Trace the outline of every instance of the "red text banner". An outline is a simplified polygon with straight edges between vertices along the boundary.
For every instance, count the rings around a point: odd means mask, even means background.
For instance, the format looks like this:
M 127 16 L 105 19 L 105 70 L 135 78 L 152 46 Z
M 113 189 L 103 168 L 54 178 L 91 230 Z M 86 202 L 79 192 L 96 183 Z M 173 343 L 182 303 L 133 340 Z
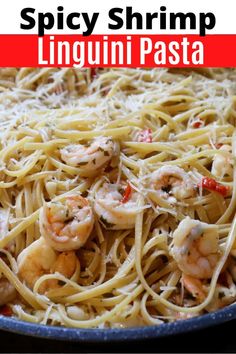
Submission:
M 196 35 L 92 35 L 87 37 L 80 35 L 47 35 L 40 37 L 37 35 L 0 35 L 0 46 L 1 50 L 0 61 L 0 66 L 17 67 L 109 67 L 191 67 L 195 66 L 204 67 L 236 67 L 236 35 L 208 35 L 204 37 Z

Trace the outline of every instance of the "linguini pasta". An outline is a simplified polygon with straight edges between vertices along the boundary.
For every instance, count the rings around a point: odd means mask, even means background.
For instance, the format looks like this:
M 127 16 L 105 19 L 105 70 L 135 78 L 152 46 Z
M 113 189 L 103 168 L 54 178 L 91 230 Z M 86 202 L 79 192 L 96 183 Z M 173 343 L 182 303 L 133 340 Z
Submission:
M 236 133 L 235 129 L 236 109 L 236 69 L 171 70 L 167 69 L 108 69 L 2 68 L 0 74 L 0 312 L 30 322 L 84 328 L 101 328 L 155 325 L 204 314 L 234 303 L 236 299 L 236 167 Z

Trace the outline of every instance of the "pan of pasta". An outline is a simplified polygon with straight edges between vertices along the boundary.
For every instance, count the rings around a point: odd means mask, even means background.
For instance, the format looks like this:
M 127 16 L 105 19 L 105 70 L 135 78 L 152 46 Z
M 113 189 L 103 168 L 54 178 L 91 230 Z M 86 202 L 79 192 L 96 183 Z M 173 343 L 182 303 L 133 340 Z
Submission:
M 236 159 L 236 69 L 180 69 L 100 68 L 86 69 L 64 68 L 0 68 L 0 324 L 0 328 L 25 334 L 63 339 L 86 340 L 149 338 L 210 326 L 236 317 Z

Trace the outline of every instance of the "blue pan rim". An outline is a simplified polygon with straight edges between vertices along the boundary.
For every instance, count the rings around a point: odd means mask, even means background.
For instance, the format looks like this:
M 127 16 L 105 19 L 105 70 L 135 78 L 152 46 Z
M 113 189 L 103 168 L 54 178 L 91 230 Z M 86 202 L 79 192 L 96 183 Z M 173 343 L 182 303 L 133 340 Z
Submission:
M 236 303 L 235 303 L 220 310 L 200 316 L 189 319 L 176 321 L 177 322 L 167 323 L 160 325 L 140 327 L 135 327 L 124 329 L 92 329 L 72 328 L 53 326 L 31 323 L 8 317 L 0 316 L 0 329 L 6 331 L 18 334 L 41 338 L 65 341 L 69 341 L 89 343 L 102 343 L 138 340 L 161 338 L 169 336 L 181 334 L 202 329 L 226 322 L 231 320 L 236 319 Z

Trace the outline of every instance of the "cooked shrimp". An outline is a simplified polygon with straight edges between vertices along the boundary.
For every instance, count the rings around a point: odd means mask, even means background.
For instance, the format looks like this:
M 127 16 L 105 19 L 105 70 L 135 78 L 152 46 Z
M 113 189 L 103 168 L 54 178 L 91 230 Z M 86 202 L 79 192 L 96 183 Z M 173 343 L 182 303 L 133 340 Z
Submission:
M 196 192 L 194 184 L 188 173 L 181 168 L 177 166 L 166 165 L 166 166 L 161 167 L 156 171 L 152 173 L 151 180 L 151 184 L 154 189 L 157 190 L 160 196 L 161 197 L 168 200 L 170 203 L 174 203 L 177 200 L 182 200 L 194 196 Z
M 202 282 L 198 279 L 194 277 L 184 274 L 183 274 L 182 278 L 182 282 L 185 289 L 195 298 L 200 302 L 204 301 L 205 297 L 206 299 L 206 294 L 203 287 Z
M 57 272 L 61 274 L 67 278 L 71 278 L 72 276 L 75 272 L 78 262 L 77 256 L 76 255 L 74 251 L 67 251 L 59 254 L 54 264 L 51 269 L 51 273 L 55 273 Z M 56 280 L 48 280 L 48 288 L 52 289 L 54 288 L 58 288 L 59 286 L 58 280 L 54 279 Z
M 225 154 L 218 153 L 220 154 L 216 154 L 213 160 L 211 172 L 217 177 L 222 178 L 226 175 L 230 175 L 231 176 L 233 172 L 233 159 L 231 151 L 232 150 L 230 146 L 228 145 L 222 145 L 219 149 L 219 151 L 223 151 L 224 153 Z
M 68 252 L 63 252 L 59 254 L 51 270 L 53 272 L 57 272 L 63 275 L 67 278 L 70 278 L 73 274 L 75 270 L 77 261 L 78 261 L 76 255 L 74 251 L 66 251 Z
M 18 274 L 21 280 L 25 282 L 32 290 L 36 282 L 42 275 L 58 272 L 65 276 L 69 278 L 74 274 L 76 268 L 77 262 L 77 258 L 74 252 L 67 252 L 59 253 L 53 250 L 53 248 L 48 245 L 42 237 L 35 241 L 29 246 L 20 253 L 17 260 L 19 273 Z M 57 280 L 46 280 L 40 287 L 39 292 L 44 293 L 48 290 L 59 286 Z
M 62 160 L 66 162 L 69 165 L 75 167 L 80 167 L 83 169 L 83 173 L 93 173 L 105 166 L 112 158 L 116 154 L 117 150 L 117 144 L 112 141 L 111 138 L 105 137 L 96 137 L 93 141 L 89 146 L 78 144 L 70 145 L 60 150 Z
M 11 302 L 14 300 L 17 294 L 17 293 L 13 285 L 5 278 L 1 278 L 0 281 L 0 306 L 2 306 Z
M 138 192 L 132 191 L 130 185 L 122 181 L 120 184 L 115 184 L 104 182 L 98 190 L 95 196 L 94 209 L 100 220 L 103 225 L 108 229 L 130 229 L 134 227 L 135 223 L 136 217 L 140 210 L 137 205 Z M 129 193 L 127 193 L 127 188 L 129 188 Z
M 211 278 L 215 267 L 219 259 L 220 254 L 218 240 L 219 239 L 217 226 L 207 224 L 187 217 L 181 221 L 178 227 L 173 234 L 173 246 L 171 250 L 171 253 L 182 272 L 190 276 L 202 279 L 206 279 Z
M 41 210 L 39 218 L 40 230 L 47 243 L 57 251 L 66 251 L 79 249 L 81 247 L 85 244 L 92 231 L 94 223 L 94 218 L 91 206 L 89 204 L 88 200 L 75 193 L 74 195 L 69 196 L 62 202 L 51 202 L 44 205 Z
M 17 258 L 18 268 L 18 274 L 21 279 L 25 281 L 27 285 L 32 289 L 38 278 L 45 274 L 49 273 L 55 263 L 57 258 L 57 254 L 50 246 L 46 244 L 45 240 L 41 236 L 41 238 L 35 241 L 21 252 Z M 45 283 L 42 292 L 45 292 L 46 288 L 46 284 Z

